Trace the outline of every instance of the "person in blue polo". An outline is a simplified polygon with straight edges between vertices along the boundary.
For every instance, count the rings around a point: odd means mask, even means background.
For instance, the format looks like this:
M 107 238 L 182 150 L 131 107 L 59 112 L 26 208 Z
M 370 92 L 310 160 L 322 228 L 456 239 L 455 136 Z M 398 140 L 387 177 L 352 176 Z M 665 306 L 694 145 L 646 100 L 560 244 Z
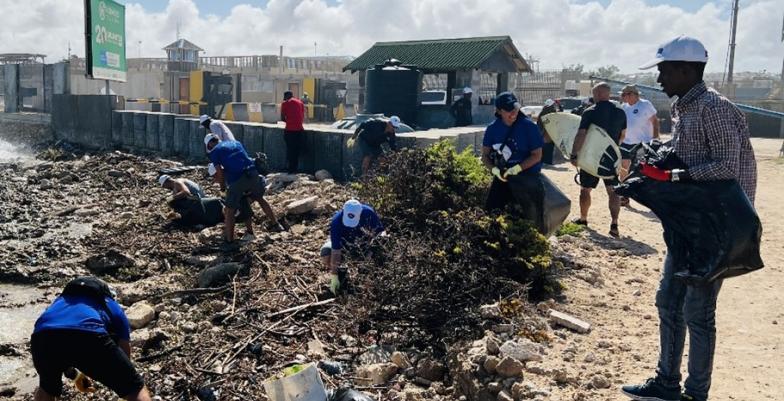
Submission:
M 336 295 L 340 289 L 341 281 L 338 275 L 338 271 L 342 261 L 342 251 L 348 247 L 355 250 L 359 249 L 377 235 L 384 235 L 384 227 L 379 217 L 373 208 L 354 199 L 350 199 L 346 202 L 341 210 L 335 213 L 330 223 L 330 236 L 322 247 L 320 253 L 323 265 L 330 271 L 330 290 Z
M 39 376 L 39 385 L 34 394 L 34 401 L 53 401 L 62 395 L 62 375 L 71 368 L 77 369 L 84 375 L 100 382 L 126 400 L 150 401 L 151 397 L 142 379 L 131 362 L 130 325 L 122 308 L 113 298 L 111 289 L 102 281 L 93 277 L 81 277 L 68 283 L 62 292 L 36 321 L 30 347 L 34 366 Z M 85 386 L 82 376 L 77 379 L 85 387 L 92 387 L 89 383 Z
M 224 212 L 224 238 L 228 244 L 235 240 L 235 228 L 236 212 L 240 207 L 244 197 L 248 196 L 259 203 L 266 215 L 280 231 L 285 230 L 278 222 L 270 206 L 263 197 L 266 189 L 260 177 L 254 161 L 248 155 L 242 144 L 238 141 L 226 140 L 222 141 L 214 134 L 210 133 L 205 136 L 204 142 L 208 156 L 214 167 L 216 175 L 224 177 L 227 190 Z M 249 232 L 248 240 L 253 241 L 251 220 L 247 221 Z
M 481 162 L 491 171 L 493 177 L 486 204 L 487 211 L 497 211 L 510 207 L 523 217 L 533 222 L 540 231 L 544 230 L 542 205 L 544 196 L 544 188 L 541 177 L 543 139 L 536 125 L 520 111 L 521 105 L 515 95 L 509 91 L 498 95 L 495 102 L 496 110 L 496 120 L 487 127 L 483 139 Z

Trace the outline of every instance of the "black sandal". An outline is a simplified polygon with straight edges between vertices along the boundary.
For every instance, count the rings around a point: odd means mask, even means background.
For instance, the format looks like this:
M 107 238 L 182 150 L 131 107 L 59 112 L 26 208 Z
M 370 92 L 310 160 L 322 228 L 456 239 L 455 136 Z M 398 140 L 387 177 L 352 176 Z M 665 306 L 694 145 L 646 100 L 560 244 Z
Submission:
M 617 224 L 611 224 L 610 228 L 609 235 L 615 238 L 619 238 L 620 236 L 618 226 Z

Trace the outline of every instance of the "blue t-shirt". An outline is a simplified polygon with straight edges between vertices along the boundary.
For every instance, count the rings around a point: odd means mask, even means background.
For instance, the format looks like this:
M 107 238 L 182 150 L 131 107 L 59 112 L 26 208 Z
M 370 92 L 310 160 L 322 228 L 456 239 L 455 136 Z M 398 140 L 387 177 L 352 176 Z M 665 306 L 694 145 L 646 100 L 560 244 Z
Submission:
M 255 161 L 249 157 L 246 151 L 241 143 L 237 141 L 222 141 L 212 149 L 212 151 L 208 154 L 212 164 L 219 165 L 223 168 L 225 177 L 227 184 L 231 184 L 239 180 L 246 170 L 251 168 L 255 168 Z
M 37 320 L 34 327 L 34 333 L 48 330 L 59 329 L 77 330 L 105 334 L 111 334 L 122 340 L 130 340 L 130 325 L 122 308 L 116 301 L 107 297 L 105 306 L 95 299 L 88 296 L 77 296 L 70 295 L 58 297 L 43 313 Z
M 543 138 L 537 126 L 530 120 L 521 115 L 514 124 L 511 133 L 509 133 L 509 128 L 499 117 L 487 127 L 483 139 L 483 145 L 492 148 L 494 152 L 502 151 L 508 166 L 520 163 L 529 157 L 532 151 L 541 148 L 544 143 Z M 541 171 L 541 161 L 523 172 L 525 173 L 537 173 Z M 509 146 L 503 146 L 508 134 L 510 139 L 505 143 Z
M 336 213 L 333 218 L 330 227 L 330 234 L 331 248 L 334 250 L 341 250 L 343 245 L 351 243 L 362 236 L 368 231 L 373 234 L 381 233 L 384 229 L 383 225 L 375 211 L 369 205 L 363 205 L 359 223 L 356 227 L 352 228 L 345 226 L 342 221 L 343 215 L 342 209 Z

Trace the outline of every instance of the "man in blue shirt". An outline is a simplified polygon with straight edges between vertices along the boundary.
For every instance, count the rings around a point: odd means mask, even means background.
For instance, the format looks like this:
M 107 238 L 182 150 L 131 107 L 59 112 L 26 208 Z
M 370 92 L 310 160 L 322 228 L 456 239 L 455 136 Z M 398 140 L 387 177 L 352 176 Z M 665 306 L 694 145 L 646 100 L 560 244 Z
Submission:
M 496 120 L 486 128 L 483 140 L 482 153 L 482 162 L 492 172 L 493 177 L 486 204 L 487 211 L 500 210 L 512 205 L 517 208 L 523 217 L 531 221 L 540 231 L 544 231 L 542 203 L 544 196 L 544 188 L 540 177 L 543 139 L 536 125 L 520 112 L 521 105 L 514 94 L 510 92 L 503 92 L 496 97 Z
M 330 290 L 336 295 L 340 287 L 340 281 L 338 275 L 338 269 L 342 261 L 342 250 L 347 247 L 360 247 L 369 240 L 378 235 L 383 235 L 384 227 L 373 208 L 354 199 L 350 199 L 344 205 L 343 209 L 339 211 L 333 216 L 330 226 L 330 237 L 323 245 L 320 253 L 324 266 L 331 271 Z
M 131 362 L 130 327 L 122 308 L 111 296 L 107 285 L 96 278 L 88 277 L 74 280 L 63 292 L 43 313 L 36 322 L 31 340 L 31 351 L 34 365 L 39 377 L 39 387 L 35 390 L 34 401 L 53 401 L 62 394 L 62 375 L 68 368 L 75 368 L 106 386 L 127 400 L 150 401 L 150 395 L 142 379 Z M 74 283 L 81 285 L 93 283 L 106 289 L 103 293 L 90 294 L 78 291 L 69 291 Z
M 274 212 L 267 201 L 263 197 L 266 189 L 260 179 L 254 160 L 249 157 L 242 144 L 237 141 L 222 141 L 213 134 L 207 134 L 204 140 L 207 153 L 215 169 L 215 175 L 224 177 L 227 187 L 226 206 L 224 210 L 224 236 L 227 243 L 233 242 L 235 238 L 235 212 L 240 208 L 243 198 L 247 196 L 259 203 L 265 214 L 282 232 L 283 228 L 278 222 Z M 250 217 L 246 222 L 249 235 L 247 240 L 252 240 L 252 221 Z

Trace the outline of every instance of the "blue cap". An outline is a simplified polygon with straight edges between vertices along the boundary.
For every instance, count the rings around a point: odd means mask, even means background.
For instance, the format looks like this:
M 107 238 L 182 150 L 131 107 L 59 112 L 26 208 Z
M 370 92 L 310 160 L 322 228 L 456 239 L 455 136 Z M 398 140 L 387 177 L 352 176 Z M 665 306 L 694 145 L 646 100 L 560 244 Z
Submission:
M 496 108 L 506 111 L 512 111 L 517 108 L 518 109 L 522 107 L 515 95 L 511 92 L 503 92 L 496 97 L 495 104 Z

